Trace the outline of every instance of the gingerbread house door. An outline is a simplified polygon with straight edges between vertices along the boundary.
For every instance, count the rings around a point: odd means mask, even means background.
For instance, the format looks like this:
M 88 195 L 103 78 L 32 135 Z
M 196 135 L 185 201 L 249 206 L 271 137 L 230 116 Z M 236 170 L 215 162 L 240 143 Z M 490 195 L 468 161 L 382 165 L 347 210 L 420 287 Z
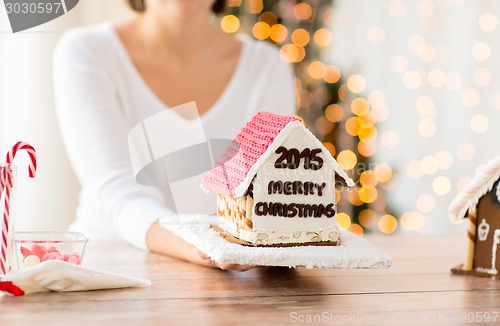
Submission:
M 500 269 L 500 202 L 497 193 L 497 187 L 500 182 L 497 181 L 490 192 L 484 195 L 479 201 L 477 207 L 476 238 L 474 260 L 473 268 L 496 274 Z

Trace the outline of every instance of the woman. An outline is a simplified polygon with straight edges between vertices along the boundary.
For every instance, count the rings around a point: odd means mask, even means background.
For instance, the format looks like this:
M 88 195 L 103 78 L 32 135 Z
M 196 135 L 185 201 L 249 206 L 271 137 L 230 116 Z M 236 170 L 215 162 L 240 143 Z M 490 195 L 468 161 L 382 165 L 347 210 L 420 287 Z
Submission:
M 75 228 L 83 231 L 91 237 L 102 236 L 119 236 L 135 246 L 195 263 L 225 269 L 245 270 L 249 266 L 218 265 L 205 255 L 156 223 L 160 217 L 176 214 L 165 199 L 168 195 L 164 189 L 139 185 L 134 179 L 128 150 L 127 135 L 132 127 L 146 118 L 180 104 L 196 100 L 206 138 L 232 139 L 241 127 L 258 111 L 265 110 L 288 115 L 294 114 L 295 100 L 291 68 L 281 60 L 276 49 L 265 43 L 252 40 L 247 36 L 236 39 L 222 32 L 211 24 L 211 16 L 223 10 L 225 1 L 201 0 L 147 0 L 130 1 L 129 5 L 138 13 L 133 18 L 115 26 L 109 23 L 76 29 L 66 33 L 57 46 L 54 57 L 54 72 L 57 112 L 63 137 L 69 157 L 82 187 Z M 191 199 L 193 209 L 199 213 L 214 213 L 204 209 L 206 202 L 213 199 L 202 194 L 198 185 L 179 190 Z M 172 124 L 188 128 L 190 121 L 179 116 L 172 116 Z M 173 133 L 167 141 L 175 141 L 177 136 Z

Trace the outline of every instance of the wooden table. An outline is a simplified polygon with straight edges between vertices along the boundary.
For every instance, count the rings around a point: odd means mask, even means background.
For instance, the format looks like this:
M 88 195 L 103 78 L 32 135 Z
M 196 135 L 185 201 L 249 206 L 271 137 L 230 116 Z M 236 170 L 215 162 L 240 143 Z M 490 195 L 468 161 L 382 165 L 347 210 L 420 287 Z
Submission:
M 100 325 L 257 325 L 265 324 L 284 325 L 317 320 L 315 324 L 336 325 L 375 325 L 424 324 L 455 325 L 467 320 L 478 322 L 483 317 L 482 325 L 500 325 L 500 281 L 489 279 L 452 275 L 448 270 L 462 261 L 465 243 L 465 236 L 401 236 L 367 236 L 368 240 L 393 255 L 393 266 L 387 270 L 351 270 L 260 268 L 241 273 L 216 270 L 197 266 L 166 257 L 139 251 L 124 244 L 98 242 L 90 243 L 85 258 L 85 265 L 92 268 L 146 278 L 152 281 L 152 287 L 88 292 L 34 294 L 22 297 L 0 297 L 0 325 L 71 325 L 85 324 Z M 490 322 L 484 322 L 490 315 Z

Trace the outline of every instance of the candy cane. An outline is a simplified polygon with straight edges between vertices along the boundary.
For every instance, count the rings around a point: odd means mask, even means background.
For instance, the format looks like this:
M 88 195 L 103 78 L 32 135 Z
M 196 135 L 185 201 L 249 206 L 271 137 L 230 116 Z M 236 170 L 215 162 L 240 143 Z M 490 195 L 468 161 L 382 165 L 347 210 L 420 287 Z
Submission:
M 37 166 L 35 149 L 29 144 L 24 142 L 17 142 L 7 154 L 6 159 L 7 164 L 0 172 L 0 183 L 2 187 L 1 189 L 5 192 L 4 203 L 4 208 L 1 243 L 0 258 L 0 269 L 3 274 L 7 274 L 7 261 L 8 243 L 7 238 L 11 221 L 11 192 L 14 185 L 13 174 L 11 164 L 19 150 L 26 150 L 30 158 L 29 171 L 29 177 L 34 178 L 35 176 Z
M 30 158 L 29 171 L 29 176 L 34 179 L 37 167 L 36 158 L 36 152 L 34 148 L 29 144 L 24 142 L 17 142 L 7 154 L 6 161 L 6 163 L 10 165 L 15 157 L 18 151 L 21 150 L 26 150 Z

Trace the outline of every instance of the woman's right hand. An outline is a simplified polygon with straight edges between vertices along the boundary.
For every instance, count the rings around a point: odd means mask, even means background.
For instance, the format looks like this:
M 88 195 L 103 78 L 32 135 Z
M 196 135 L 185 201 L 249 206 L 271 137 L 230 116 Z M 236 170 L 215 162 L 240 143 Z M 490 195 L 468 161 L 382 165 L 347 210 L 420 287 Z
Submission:
M 192 245 L 188 243 L 170 231 L 162 227 L 159 223 L 155 223 L 151 227 L 147 234 L 147 245 L 150 251 L 186 261 L 207 267 L 218 268 L 222 270 L 229 270 L 241 272 L 248 270 L 256 266 L 249 265 L 227 264 L 220 264 L 212 260 L 209 256 L 202 252 Z

